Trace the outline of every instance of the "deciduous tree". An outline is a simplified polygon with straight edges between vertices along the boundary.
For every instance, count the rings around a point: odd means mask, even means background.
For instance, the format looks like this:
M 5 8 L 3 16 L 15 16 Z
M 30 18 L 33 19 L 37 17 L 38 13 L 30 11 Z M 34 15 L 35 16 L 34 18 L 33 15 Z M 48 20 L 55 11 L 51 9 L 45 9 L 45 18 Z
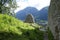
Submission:
M 14 11 L 16 8 L 17 7 L 16 0 L 0 0 L 0 13 L 8 13 L 9 14 L 14 13 Z

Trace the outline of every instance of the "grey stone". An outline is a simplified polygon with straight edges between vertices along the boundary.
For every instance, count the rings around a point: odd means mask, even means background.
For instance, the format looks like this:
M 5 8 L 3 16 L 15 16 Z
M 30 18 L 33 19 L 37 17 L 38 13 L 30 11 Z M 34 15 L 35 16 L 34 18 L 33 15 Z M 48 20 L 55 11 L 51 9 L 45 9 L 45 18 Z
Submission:
M 51 2 L 49 8 L 48 21 L 48 25 L 53 35 L 56 40 L 60 40 L 60 33 L 59 35 L 60 31 L 60 24 L 59 26 L 60 22 L 59 19 L 60 21 L 60 0 L 51 0 Z M 56 28 L 57 28 L 57 29 L 56 30 Z M 58 31 L 58 32 L 57 33 L 57 31 Z

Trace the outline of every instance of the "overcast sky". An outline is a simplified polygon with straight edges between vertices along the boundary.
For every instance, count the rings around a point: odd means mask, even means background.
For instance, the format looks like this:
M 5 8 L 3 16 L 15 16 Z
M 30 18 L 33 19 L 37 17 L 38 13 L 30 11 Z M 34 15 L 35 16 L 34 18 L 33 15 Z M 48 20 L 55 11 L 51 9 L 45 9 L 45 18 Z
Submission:
M 22 10 L 27 7 L 34 7 L 38 9 L 38 10 L 42 9 L 42 8 L 50 5 L 50 0 L 17 0 L 17 5 L 20 6 L 16 9 L 15 13 L 16 12 L 20 10 Z

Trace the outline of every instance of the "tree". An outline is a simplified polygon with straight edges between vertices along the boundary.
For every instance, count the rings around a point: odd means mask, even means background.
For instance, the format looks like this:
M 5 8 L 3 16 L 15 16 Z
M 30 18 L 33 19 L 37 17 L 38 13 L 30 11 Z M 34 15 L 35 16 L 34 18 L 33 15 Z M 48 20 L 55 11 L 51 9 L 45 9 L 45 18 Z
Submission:
M 34 18 L 32 14 L 28 14 L 25 20 L 25 22 L 30 23 L 34 23 L 35 22 Z
M 0 13 L 8 13 L 9 14 L 14 13 L 15 8 L 16 10 L 17 5 L 16 4 L 16 0 L 0 0 Z

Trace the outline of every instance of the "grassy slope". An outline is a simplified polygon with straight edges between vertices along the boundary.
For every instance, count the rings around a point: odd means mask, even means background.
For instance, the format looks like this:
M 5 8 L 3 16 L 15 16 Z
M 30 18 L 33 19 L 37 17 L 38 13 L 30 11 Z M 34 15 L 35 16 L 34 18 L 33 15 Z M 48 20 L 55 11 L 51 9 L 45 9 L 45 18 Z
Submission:
M 43 32 L 41 31 L 39 31 L 39 29 L 31 25 L 32 24 L 25 23 L 14 18 L 14 17 L 6 15 L 7 14 L 0 14 L 0 40 L 43 40 Z M 35 26 L 37 26 L 36 24 Z

